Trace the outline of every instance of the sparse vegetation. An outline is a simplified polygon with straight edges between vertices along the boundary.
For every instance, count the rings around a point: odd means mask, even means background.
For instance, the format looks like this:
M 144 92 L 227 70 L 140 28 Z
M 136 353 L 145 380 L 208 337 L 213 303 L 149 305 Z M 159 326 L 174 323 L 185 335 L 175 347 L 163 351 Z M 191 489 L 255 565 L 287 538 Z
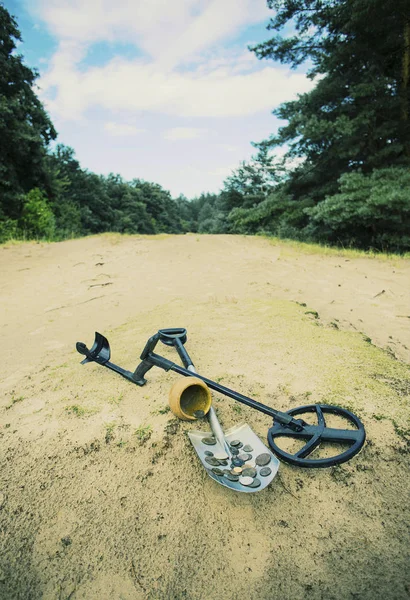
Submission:
M 112 404 L 119 406 L 124 397 L 124 395 L 125 394 L 121 393 L 117 396 L 112 396 L 107 400 Z
M 171 410 L 169 405 L 164 405 L 162 408 L 156 409 L 152 411 L 151 412 L 152 415 L 163 415 L 167 414 Z
M 21 402 L 26 398 L 23 396 L 15 396 L 13 395 L 11 399 L 11 402 L 6 406 L 6 410 L 10 409 L 11 408 L 17 403 Z
M 115 436 L 114 433 L 116 427 L 116 423 L 114 422 L 112 422 L 107 424 L 106 425 L 105 441 L 107 444 L 109 443 L 113 440 Z
M 84 407 L 81 406 L 77 404 L 76 404 L 65 407 L 65 412 L 66 410 L 67 414 L 75 416 L 79 418 L 85 417 L 93 414 L 98 411 L 97 410 Z
M 309 310 L 310 311 L 305 311 L 306 316 L 307 315 L 311 315 L 316 319 L 320 318 L 319 317 L 319 315 L 317 311 Z
M 149 425 L 141 425 L 135 430 L 135 434 L 137 438 L 138 441 L 142 444 L 144 443 L 151 437 L 152 433 L 152 426 L 148 424 Z

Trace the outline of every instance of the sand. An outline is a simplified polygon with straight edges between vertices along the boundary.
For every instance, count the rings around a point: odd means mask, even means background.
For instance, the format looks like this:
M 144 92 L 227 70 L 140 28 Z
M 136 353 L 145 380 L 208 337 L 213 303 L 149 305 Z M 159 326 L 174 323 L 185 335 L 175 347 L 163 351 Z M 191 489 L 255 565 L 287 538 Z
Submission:
M 148 237 L 107 235 L 50 244 L 21 244 L 0 246 L 1 360 L 0 395 L 0 599 L 238 599 L 400 599 L 409 597 L 409 526 L 410 261 L 320 253 L 253 237 L 188 235 Z M 143 389 L 95 364 L 82 365 L 74 344 L 80 340 L 91 346 L 96 330 L 109 337 L 113 361 L 133 371 L 146 340 L 161 327 L 187 327 L 187 347 L 200 372 L 279 410 L 316 402 L 337 404 L 355 411 L 365 423 L 368 439 L 362 452 L 348 463 L 324 470 L 306 470 L 281 463 L 279 473 L 268 488 L 257 494 L 236 494 L 211 481 L 197 459 L 186 433 L 195 425 L 177 420 L 167 409 L 168 391 L 178 376 L 153 368 Z M 213 401 L 224 428 L 246 421 L 264 442 L 271 420 L 264 415 L 216 394 Z M 162 347 L 164 355 L 173 358 L 172 349 Z

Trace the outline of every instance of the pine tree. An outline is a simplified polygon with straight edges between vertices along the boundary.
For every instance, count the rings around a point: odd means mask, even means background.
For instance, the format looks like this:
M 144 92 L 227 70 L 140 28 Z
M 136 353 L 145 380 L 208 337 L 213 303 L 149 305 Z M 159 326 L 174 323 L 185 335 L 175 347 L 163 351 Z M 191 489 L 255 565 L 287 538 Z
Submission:
M 306 62 L 310 65 L 308 76 L 317 82 L 315 88 L 294 101 L 285 103 L 275 110 L 273 114 L 289 122 L 279 132 L 260 145 L 271 147 L 288 144 L 288 159 L 298 158 L 302 161 L 293 171 L 288 182 L 288 188 L 294 199 L 310 197 L 313 204 L 338 191 L 338 179 L 342 174 L 359 170 L 367 174 L 375 169 L 401 165 L 408 166 L 410 162 L 410 3 L 406 0 L 268 0 L 268 5 L 277 12 L 267 28 L 277 32 L 270 40 L 251 48 L 259 58 L 271 58 L 295 68 Z M 293 28 L 293 33 L 287 34 L 289 27 Z

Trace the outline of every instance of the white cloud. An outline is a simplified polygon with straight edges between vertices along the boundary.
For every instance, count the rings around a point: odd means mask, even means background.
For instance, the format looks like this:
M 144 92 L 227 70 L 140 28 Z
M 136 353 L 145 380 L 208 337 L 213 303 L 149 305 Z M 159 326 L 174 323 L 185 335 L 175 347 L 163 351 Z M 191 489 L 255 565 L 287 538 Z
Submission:
M 133 136 L 137 134 L 141 133 L 146 130 L 138 128 L 131 124 L 111 122 L 104 123 L 104 130 L 115 136 Z
M 206 129 L 196 128 L 180 127 L 176 127 L 165 131 L 164 135 L 165 139 L 172 140 L 185 140 L 201 138 L 206 135 L 207 131 Z
M 261 62 L 243 46 L 238 48 L 238 38 L 251 24 L 260 23 L 261 31 L 272 15 L 264 0 L 120 0 L 108 0 L 22 0 L 37 22 L 54 36 L 59 46 L 39 79 L 40 95 L 64 142 L 74 147 L 83 165 L 97 172 L 119 172 L 130 179 L 136 176 L 158 181 L 175 193 L 183 191 L 190 196 L 202 189 L 217 189 L 238 163 L 251 156 L 250 139 L 261 139 L 271 132 L 274 118 L 269 114 L 274 107 L 312 88 L 313 84 L 304 75 L 276 67 L 272 61 Z M 191 140 L 200 139 L 193 152 L 193 143 L 178 143 L 178 152 L 169 152 L 169 140 Z M 98 58 L 99 42 L 105 42 L 102 64 L 91 66 L 87 57 Z M 120 53 L 125 44 L 134 46 L 137 58 L 127 59 Z M 145 144 L 135 144 L 133 138 L 146 130 L 150 135 L 144 137 Z M 81 122 L 81 127 L 73 125 L 72 120 Z
M 252 23 L 266 21 L 271 15 L 264 2 L 252 0 L 158 0 L 119 0 L 114 4 L 109 0 L 39 0 L 28 7 L 45 21 L 49 29 L 59 40 L 59 46 L 50 63 L 50 68 L 41 79 L 42 97 L 51 113 L 60 118 L 80 119 L 88 108 L 100 107 L 111 110 L 152 111 L 181 116 L 214 116 L 219 117 L 245 115 L 269 108 L 303 90 L 309 85 L 303 76 L 295 74 L 288 76 L 270 66 L 263 68 L 257 59 L 244 49 L 240 52 L 218 48 L 218 43 L 225 41 Z M 131 43 L 145 52 L 145 58 L 131 61 L 115 57 L 103 67 L 87 67 L 87 53 L 90 46 L 99 41 Z M 190 69 L 179 69 L 184 64 L 190 64 Z
M 79 69 L 67 59 L 67 54 L 55 56 L 53 69 L 41 79 L 42 97 L 53 114 L 72 119 L 80 118 L 88 108 L 97 107 L 111 110 L 150 111 L 183 117 L 218 117 L 243 116 L 270 109 L 282 102 L 295 97 L 297 93 L 309 90 L 313 84 L 302 75 L 294 73 L 288 74 L 283 70 L 270 66 L 250 72 L 240 73 L 238 61 L 232 69 L 228 65 L 215 68 L 212 72 L 198 74 L 194 71 L 177 72 L 164 72 L 154 65 L 145 63 L 140 60 L 129 61 L 122 59 L 114 59 L 103 67 L 91 68 L 86 71 Z M 49 89 L 56 92 L 51 101 L 46 93 Z
M 46 22 L 50 31 L 59 39 L 91 44 L 100 41 L 124 41 L 134 44 L 142 49 L 154 59 L 162 58 L 167 62 L 182 59 L 234 33 L 241 28 L 262 20 L 267 20 L 271 15 L 263 0 L 164 0 L 118 0 L 114 3 L 109 0 L 38 0 L 26 0 L 27 8 Z

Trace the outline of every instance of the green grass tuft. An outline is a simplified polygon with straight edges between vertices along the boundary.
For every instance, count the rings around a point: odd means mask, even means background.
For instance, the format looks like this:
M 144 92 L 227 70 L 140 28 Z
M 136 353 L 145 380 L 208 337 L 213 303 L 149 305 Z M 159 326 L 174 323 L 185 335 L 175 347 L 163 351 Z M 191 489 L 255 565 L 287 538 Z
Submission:
M 65 407 L 65 411 L 70 415 L 76 416 L 76 417 L 80 418 L 84 417 L 89 416 L 97 412 L 96 409 L 89 409 L 81 406 L 77 404 L 73 405 L 72 405 Z
M 25 398 L 26 397 L 22 396 L 17 397 L 13 395 L 11 399 L 11 402 L 5 407 L 6 409 L 7 410 L 11 408 L 17 403 L 22 402 Z
M 151 437 L 152 433 L 152 426 L 148 424 L 149 425 L 141 425 L 135 430 L 135 434 L 137 438 L 140 443 L 144 443 Z

